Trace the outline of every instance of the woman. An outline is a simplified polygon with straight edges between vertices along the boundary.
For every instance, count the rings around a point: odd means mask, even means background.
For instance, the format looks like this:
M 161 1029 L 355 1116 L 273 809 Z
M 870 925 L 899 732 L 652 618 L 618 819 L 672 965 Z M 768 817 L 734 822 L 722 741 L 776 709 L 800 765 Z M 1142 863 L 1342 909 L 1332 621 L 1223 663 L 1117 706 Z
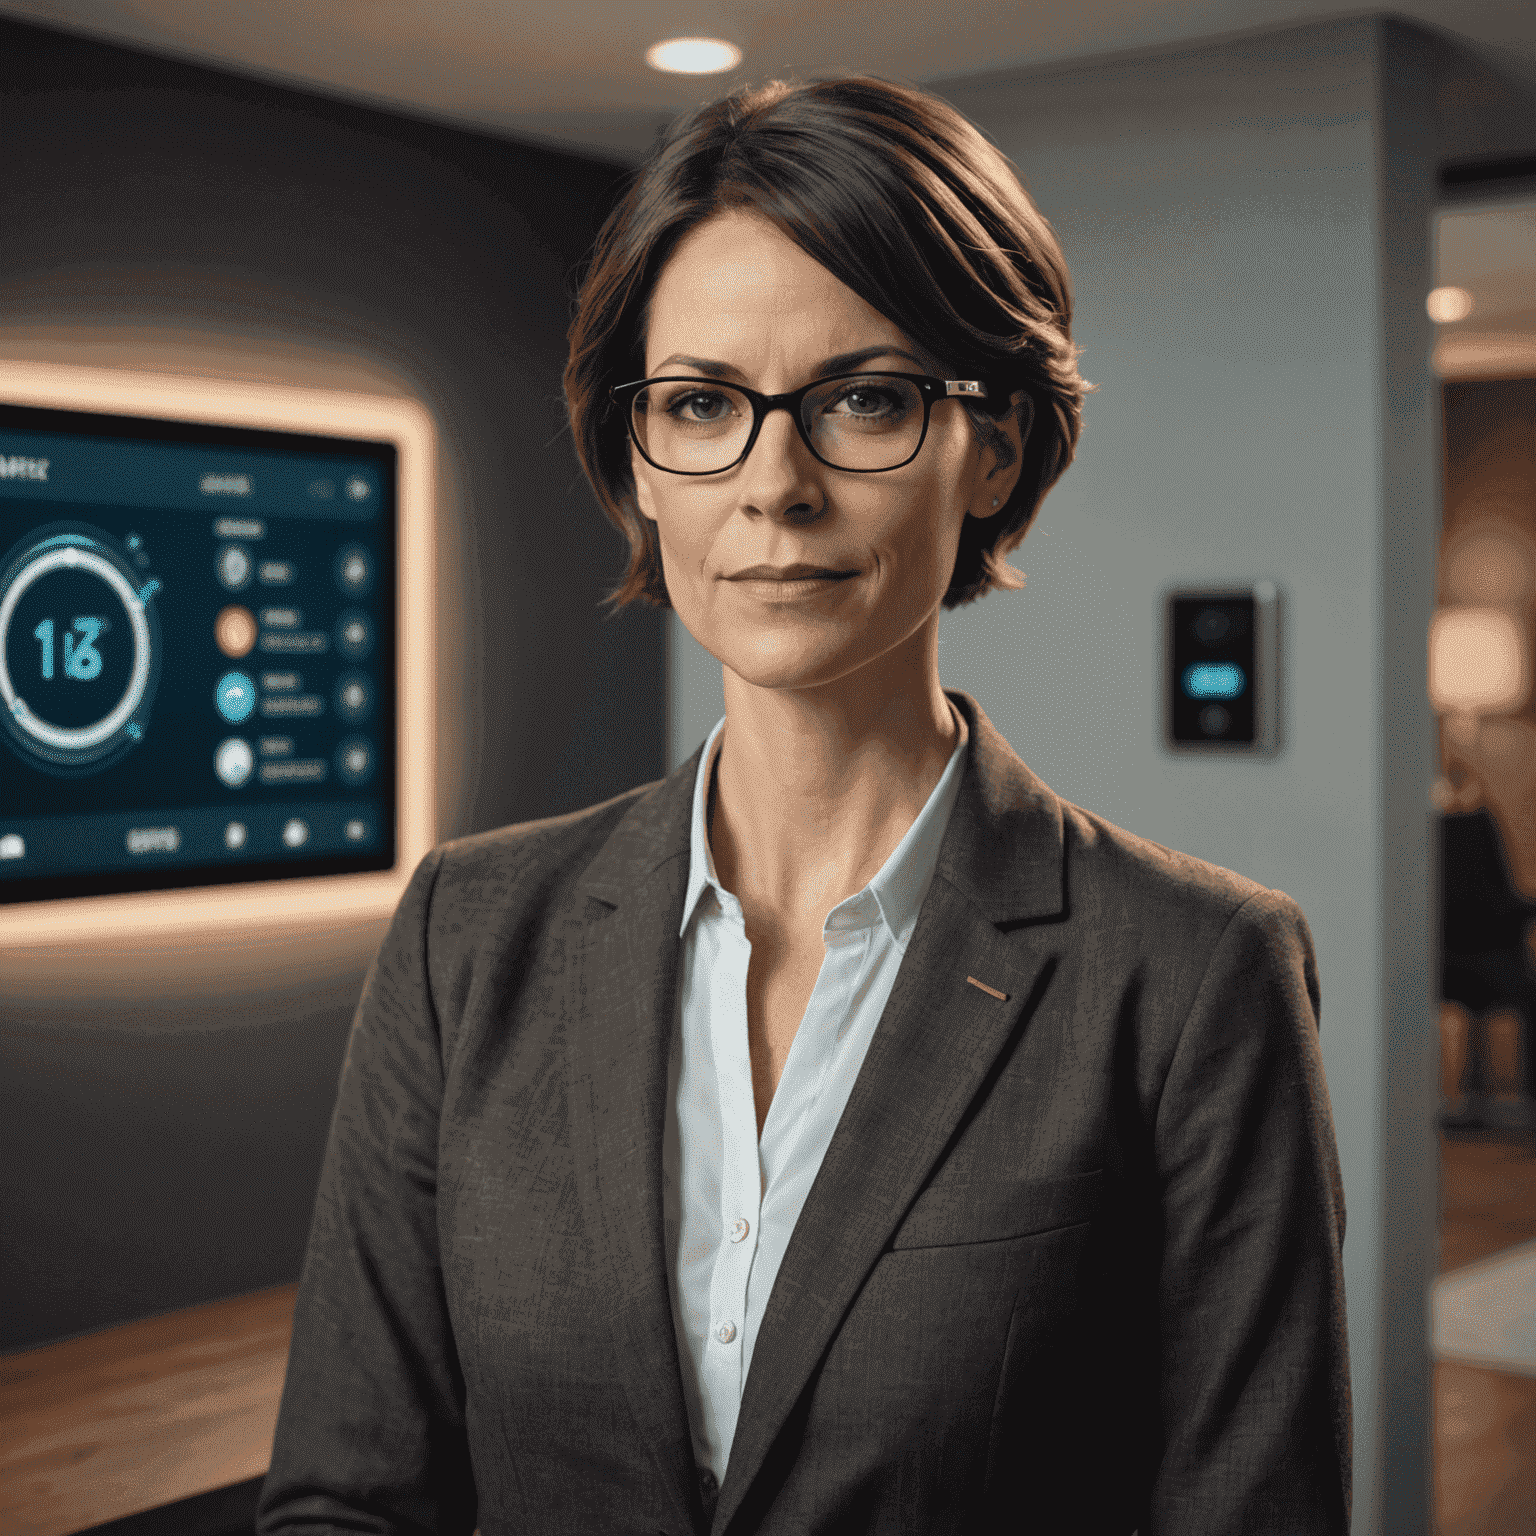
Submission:
M 258 1528 L 515 1532 L 739 1532 L 1344 1533 L 1348 1519 L 1349 1415 L 1341 1262 L 1343 1203 L 1317 1040 L 1318 989 L 1309 930 L 1289 897 L 1135 837 L 1056 797 L 936 666 L 939 611 L 1022 580 L 1004 561 L 1074 452 L 1082 401 L 1062 254 L 1002 154 L 937 98 L 870 78 L 745 91 L 693 113 L 659 146 L 602 232 L 574 322 L 566 388 L 577 448 L 602 504 L 633 550 L 617 599 L 667 604 L 722 663 L 727 713 L 698 753 L 668 777 L 584 812 L 465 839 L 434 851 L 418 869 L 369 978 L 351 1038 L 299 1296 L 287 1382 Z

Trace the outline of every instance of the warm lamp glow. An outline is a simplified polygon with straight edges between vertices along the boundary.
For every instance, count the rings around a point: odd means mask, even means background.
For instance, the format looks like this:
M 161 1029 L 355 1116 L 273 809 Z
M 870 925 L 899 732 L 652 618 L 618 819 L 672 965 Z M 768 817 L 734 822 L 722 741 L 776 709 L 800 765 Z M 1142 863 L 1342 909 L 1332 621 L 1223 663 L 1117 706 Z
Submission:
M 1481 715 L 1513 712 L 1524 705 L 1530 688 L 1521 628 L 1512 615 L 1492 608 L 1444 608 L 1435 613 L 1430 626 L 1428 679 L 1431 702 L 1440 714 Z
M 1501 518 L 1496 522 L 1491 519 L 1455 538 L 1443 558 L 1442 607 L 1495 608 L 1514 613 L 1524 609 L 1536 580 L 1536 545 L 1517 527 Z
M 1470 315 L 1474 306 L 1472 295 L 1465 289 L 1453 286 L 1441 286 L 1431 291 L 1426 298 L 1426 309 L 1431 319 L 1438 323 L 1450 323 L 1465 319 Z
M 726 40 L 704 37 L 678 37 L 659 42 L 646 51 L 646 60 L 650 67 L 661 72 L 703 75 L 726 72 L 741 62 L 741 50 Z

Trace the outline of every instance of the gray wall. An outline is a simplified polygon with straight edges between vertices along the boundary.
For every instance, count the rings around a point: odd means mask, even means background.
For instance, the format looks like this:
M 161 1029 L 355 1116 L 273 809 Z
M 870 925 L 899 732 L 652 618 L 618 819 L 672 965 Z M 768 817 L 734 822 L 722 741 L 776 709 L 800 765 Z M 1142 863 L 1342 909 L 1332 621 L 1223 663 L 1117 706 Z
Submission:
M 624 544 L 600 516 L 563 433 L 560 382 L 575 269 L 618 187 L 624 168 L 365 110 L 11 22 L 0 22 L 8 78 L 0 107 L 7 203 L 0 229 L 0 356 L 98 362 L 416 394 L 436 416 L 443 455 L 439 720 L 441 837 L 587 806 L 661 774 L 665 749 L 664 623 L 651 611 L 603 620 L 596 603 L 623 569 Z M 174 972 L 145 963 L 85 971 L 76 985 L 38 989 L 22 953 L 7 954 L 0 928 L 0 1348 L 10 1350 L 297 1278 L 348 1025 L 370 952 L 321 933 L 304 945 L 249 944 L 189 956 Z
M 1519 149 L 1521 93 L 1433 38 L 1396 24 L 1365 18 L 1039 71 L 933 84 L 1010 154 L 1062 241 L 1075 284 L 1083 370 L 1096 385 L 1079 456 L 1014 559 L 1028 585 L 944 616 L 939 653 L 944 683 L 972 692 L 1018 752 L 1056 791 L 1137 833 L 1284 889 L 1302 905 L 1316 938 L 1323 994 L 1322 1043 L 1344 1173 L 1349 1222 L 1345 1253 L 1355 1402 L 1355 1531 L 1428 1532 L 1427 1282 L 1434 1271 L 1437 1167 L 1433 1126 L 1437 1040 L 1432 992 L 1429 806 L 1434 731 L 1423 684 L 1438 513 L 1435 404 L 1426 313 L 1435 168 L 1441 159 Z M 1166 586 L 1264 578 L 1283 589 L 1283 753 L 1270 761 L 1176 759 L 1160 747 L 1159 602 Z M 671 762 L 682 761 L 724 711 L 719 666 L 673 619 L 669 639 Z

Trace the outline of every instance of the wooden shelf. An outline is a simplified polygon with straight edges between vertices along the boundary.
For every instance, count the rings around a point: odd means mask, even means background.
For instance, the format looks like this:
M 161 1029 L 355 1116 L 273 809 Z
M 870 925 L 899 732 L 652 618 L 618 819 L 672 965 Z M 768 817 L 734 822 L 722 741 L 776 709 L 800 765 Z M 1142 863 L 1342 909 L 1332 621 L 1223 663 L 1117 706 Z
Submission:
M 296 1285 L 287 1285 L 144 1320 L 0 1358 L 0 1528 L 9 1536 L 60 1536 L 265 1474 L 269 1464 L 291 1333 Z

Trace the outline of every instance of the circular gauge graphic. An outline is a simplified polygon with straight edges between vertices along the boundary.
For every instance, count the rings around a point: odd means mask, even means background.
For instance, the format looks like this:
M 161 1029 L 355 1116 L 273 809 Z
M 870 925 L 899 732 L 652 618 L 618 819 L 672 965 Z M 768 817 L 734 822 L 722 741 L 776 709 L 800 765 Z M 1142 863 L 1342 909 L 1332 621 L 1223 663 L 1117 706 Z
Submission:
M 83 525 L 57 525 L 35 530 L 0 562 L 0 723 L 10 744 L 37 767 L 64 777 L 96 772 L 118 759 L 144 738 L 159 672 L 159 626 L 152 600 L 159 583 L 135 571 L 109 534 Z

